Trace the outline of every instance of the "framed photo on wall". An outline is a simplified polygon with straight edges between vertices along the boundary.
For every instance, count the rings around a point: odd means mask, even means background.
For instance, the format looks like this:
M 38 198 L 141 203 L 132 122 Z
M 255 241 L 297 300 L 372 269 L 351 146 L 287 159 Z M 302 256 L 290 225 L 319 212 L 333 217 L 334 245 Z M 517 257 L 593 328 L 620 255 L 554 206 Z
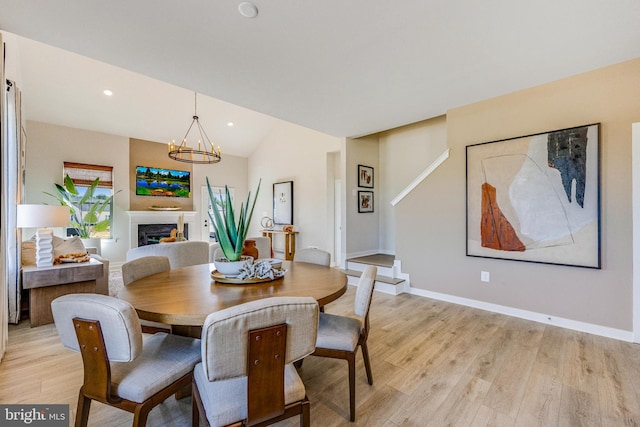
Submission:
M 287 181 L 273 184 L 273 218 L 274 224 L 283 225 L 293 225 L 293 181 Z
M 600 212 L 600 164 L 599 123 L 520 137 L 466 146 L 467 190 L 467 256 L 472 256 L 601 269 Z
M 358 187 L 370 188 L 374 188 L 374 168 L 372 167 L 362 165 L 358 165 Z
M 373 191 L 358 191 L 358 213 L 367 213 L 374 212 L 374 195 Z

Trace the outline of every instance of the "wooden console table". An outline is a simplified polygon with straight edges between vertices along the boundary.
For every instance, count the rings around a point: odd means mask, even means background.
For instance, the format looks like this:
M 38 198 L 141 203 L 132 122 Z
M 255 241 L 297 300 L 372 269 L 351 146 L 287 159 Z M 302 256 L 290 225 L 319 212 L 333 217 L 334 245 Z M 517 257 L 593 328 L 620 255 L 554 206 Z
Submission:
M 271 247 L 273 251 L 273 234 L 283 234 L 285 239 L 285 260 L 291 261 L 294 259 L 296 244 L 295 240 L 298 233 L 297 231 L 291 231 L 291 232 L 279 230 L 262 230 L 262 236 L 266 236 L 270 237 Z
M 53 322 L 51 303 L 54 299 L 60 296 L 73 293 L 96 293 L 96 279 L 103 275 L 103 264 L 92 257 L 89 262 L 63 264 L 46 267 L 27 266 L 22 268 L 22 287 L 29 290 L 29 314 L 31 327 L 39 326 Z

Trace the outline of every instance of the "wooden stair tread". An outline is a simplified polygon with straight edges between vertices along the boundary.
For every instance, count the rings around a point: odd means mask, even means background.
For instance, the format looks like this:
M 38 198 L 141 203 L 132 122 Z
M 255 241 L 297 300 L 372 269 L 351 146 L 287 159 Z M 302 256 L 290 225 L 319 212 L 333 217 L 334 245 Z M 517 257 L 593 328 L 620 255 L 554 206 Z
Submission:
M 394 265 L 395 255 L 375 254 L 371 255 L 347 259 L 347 262 L 352 262 L 370 265 L 374 265 L 379 266 L 390 268 Z
M 376 281 L 389 284 L 396 285 L 397 285 L 405 281 L 405 279 L 388 277 L 389 276 L 376 275 Z M 347 270 L 341 269 L 342 272 L 350 276 L 359 277 L 360 277 L 362 273 L 361 271 L 353 270 Z

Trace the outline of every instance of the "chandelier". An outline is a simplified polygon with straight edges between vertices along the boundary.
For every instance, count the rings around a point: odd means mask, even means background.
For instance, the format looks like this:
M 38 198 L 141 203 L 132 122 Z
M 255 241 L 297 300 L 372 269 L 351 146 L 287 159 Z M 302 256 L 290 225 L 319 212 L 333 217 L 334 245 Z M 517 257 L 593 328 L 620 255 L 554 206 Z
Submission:
M 197 113 L 197 93 L 194 92 L 194 112 L 193 119 L 180 145 L 176 146 L 175 140 L 168 144 L 168 156 L 174 160 L 188 163 L 201 164 L 219 163 L 221 159 L 221 151 L 219 145 L 216 151 L 199 121 Z M 196 123 L 200 137 L 197 143 L 197 148 L 192 148 L 187 145 L 187 138 L 194 125 Z

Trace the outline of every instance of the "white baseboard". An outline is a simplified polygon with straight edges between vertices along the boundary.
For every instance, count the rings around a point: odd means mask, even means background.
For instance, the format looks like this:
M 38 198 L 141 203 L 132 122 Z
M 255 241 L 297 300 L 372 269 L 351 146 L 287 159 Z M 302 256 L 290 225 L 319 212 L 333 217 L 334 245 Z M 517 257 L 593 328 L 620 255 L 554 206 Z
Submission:
M 633 342 L 633 332 L 573 320 L 514 308 L 465 298 L 413 288 L 409 288 L 408 293 L 415 295 L 480 309 L 532 321 L 596 335 L 628 342 Z

